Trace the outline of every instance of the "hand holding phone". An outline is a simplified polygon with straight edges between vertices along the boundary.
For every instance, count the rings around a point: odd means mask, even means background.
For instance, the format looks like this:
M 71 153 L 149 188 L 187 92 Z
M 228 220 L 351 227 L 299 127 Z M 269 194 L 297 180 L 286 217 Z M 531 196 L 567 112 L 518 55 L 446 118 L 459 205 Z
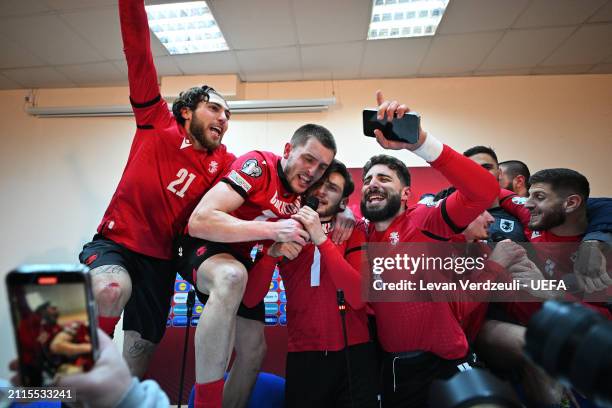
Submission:
M 26 265 L 10 272 L 6 278 L 10 306 L 19 358 L 19 371 L 22 386 L 38 387 L 52 385 L 57 376 L 85 372 L 91 369 L 97 357 L 98 347 L 94 301 L 87 267 L 80 265 Z
M 378 89 L 376 96 L 378 105 L 377 109 L 364 110 L 363 114 L 364 126 L 364 135 L 376 137 L 379 144 L 386 149 L 391 149 L 396 150 L 403 149 L 414 150 L 421 146 L 425 140 L 427 134 L 420 128 L 420 117 L 416 114 L 410 111 L 408 107 L 404 104 L 400 104 L 396 101 L 391 101 L 385 100 L 382 92 Z

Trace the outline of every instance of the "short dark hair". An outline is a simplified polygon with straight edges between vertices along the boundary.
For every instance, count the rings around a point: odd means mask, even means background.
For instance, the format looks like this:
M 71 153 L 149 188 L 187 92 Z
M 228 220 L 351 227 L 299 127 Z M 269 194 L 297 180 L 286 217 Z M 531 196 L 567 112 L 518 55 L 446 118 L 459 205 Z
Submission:
M 323 179 L 324 179 L 333 173 L 339 173 L 343 177 L 345 181 L 343 190 L 342 197 L 345 198 L 349 196 L 353 193 L 355 186 L 351 175 L 347 168 L 343 163 L 336 159 L 334 159 L 326 171 L 326 175 Z
M 411 177 L 408 169 L 404 163 L 398 159 L 394 157 L 387 155 L 382 154 L 371 157 L 366 163 L 363 168 L 363 172 L 362 179 L 366 177 L 367 172 L 375 165 L 379 164 L 384 165 L 388 167 L 395 172 L 398 177 L 403 185 L 409 187 L 411 184 Z
M 304 146 L 310 138 L 316 138 L 325 148 L 332 150 L 336 155 L 337 149 L 333 134 L 326 128 L 322 126 L 314 124 L 306 124 L 297 129 L 292 136 L 290 143 L 292 147 Z
M 506 172 L 513 180 L 516 176 L 521 175 L 525 177 L 526 187 L 529 188 L 529 184 L 530 172 L 528 166 L 524 162 L 517 160 L 509 160 L 499 163 L 499 166 L 506 166 Z
M 186 121 L 182 116 L 181 109 L 186 108 L 195 111 L 198 105 L 202 102 L 209 102 L 209 92 L 213 92 L 220 96 L 222 96 L 213 88 L 205 85 L 200 87 L 193 87 L 180 93 L 178 97 L 174 101 L 172 107 L 172 111 L 175 118 L 179 124 L 184 126 Z
M 530 184 L 541 183 L 549 184 L 554 192 L 558 194 L 567 196 L 573 194 L 581 195 L 585 203 L 588 198 L 590 193 L 590 187 L 587 178 L 583 175 L 573 170 L 565 168 L 553 168 L 539 171 L 532 175 L 529 180 Z
M 477 154 L 487 154 L 493 158 L 496 163 L 498 163 L 498 159 L 496 154 L 494 150 L 490 147 L 482 146 L 475 146 L 466 150 L 463 154 L 466 157 L 471 157 Z

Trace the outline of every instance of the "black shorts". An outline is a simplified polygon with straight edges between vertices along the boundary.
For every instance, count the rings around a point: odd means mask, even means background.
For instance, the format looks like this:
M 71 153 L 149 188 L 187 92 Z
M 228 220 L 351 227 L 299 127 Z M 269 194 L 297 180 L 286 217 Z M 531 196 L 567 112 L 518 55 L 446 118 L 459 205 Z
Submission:
M 119 265 L 126 269 L 130 276 L 132 284 L 132 293 L 124 309 L 123 324 L 123 330 L 130 330 L 138 332 L 142 338 L 158 344 L 165 331 L 173 293 L 176 276 L 176 269 L 172 261 L 155 258 L 134 252 L 115 242 L 100 235 L 96 234 L 91 242 L 85 244 L 79 256 L 80 262 L 92 268 L 108 265 Z
M 292 352 L 287 353 L 286 368 L 285 403 L 286 407 L 304 408 L 317 407 L 326 408 L 339 407 L 351 408 L 378 408 L 380 391 L 379 382 L 379 367 L 374 342 L 360 344 L 349 346 L 348 351 L 344 349 L 339 351 L 314 351 Z
M 243 258 L 235 253 L 230 246 L 222 243 L 211 242 L 185 235 L 178 238 L 175 243 L 175 252 L 177 270 L 180 275 L 194 286 L 197 295 L 201 303 L 205 305 L 209 296 L 201 292 L 197 288 L 196 281 L 197 271 L 201 264 L 207 259 L 217 254 L 226 253 L 231 255 L 237 260 L 244 265 L 247 271 L 251 269 L 253 265 L 252 261 Z M 248 308 L 241 301 L 236 315 L 251 320 L 265 322 L 265 307 L 263 301 L 252 308 Z

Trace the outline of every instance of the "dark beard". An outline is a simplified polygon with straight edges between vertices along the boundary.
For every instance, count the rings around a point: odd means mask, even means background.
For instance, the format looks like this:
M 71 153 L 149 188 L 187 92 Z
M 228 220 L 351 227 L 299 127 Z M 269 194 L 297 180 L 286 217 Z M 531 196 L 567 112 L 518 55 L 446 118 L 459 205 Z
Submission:
M 198 120 L 194 115 L 192 120 L 190 124 L 189 130 L 194 139 L 203 147 L 207 150 L 211 151 L 215 149 L 219 146 L 220 142 L 219 143 L 208 140 L 205 137 L 205 131 L 201 121 Z
M 360 208 L 361 212 L 365 218 L 372 222 L 379 222 L 388 220 L 396 216 L 399 211 L 401 207 L 401 199 L 400 195 L 396 193 L 388 194 L 387 203 L 384 207 L 375 209 L 368 209 L 366 205 L 366 201 L 365 197 L 361 199 Z
M 566 215 L 562 208 L 558 208 L 546 215 L 542 216 L 538 224 L 536 226 L 530 222 L 528 226 L 531 230 L 544 231 L 549 230 L 553 228 L 563 224 L 566 220 Z

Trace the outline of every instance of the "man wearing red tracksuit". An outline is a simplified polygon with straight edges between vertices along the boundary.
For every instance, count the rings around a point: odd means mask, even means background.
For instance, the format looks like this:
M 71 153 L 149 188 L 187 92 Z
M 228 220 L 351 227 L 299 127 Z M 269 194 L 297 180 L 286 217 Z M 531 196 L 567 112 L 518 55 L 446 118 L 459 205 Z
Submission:
M 427 161 L 457 187 L 457 191 L 435 205 L 420 205 L 410 208 L 404 206 L 410 195 L 410 176 L 405 165 L 397 159 L 384 155 L 375 156 L 364 167 L 361 209 L 365 217 L 370 220 L 368 242 L 382 243 L 447 241 L 450 237 L 460 232 L 486 209 L 495 198 L 500 190 L 496 179 L 480 166 L 451 149 L 421 130 L 418 143 L 410 144 L 386 140 L 380 132 L 376 131 L 377 142 L 387 149 L 408 149 Z M 435 378 L 447 378 L 460 370 L 456 367 L 463 364 L 468 353 L 468 344 L 460 321 L 471 312 L 476 303 L 412 302 L 370 302 L 375 314 L 378 339 L 385 353 L 383 364 L 383 407 L 427 406 L 428 387 Z M 361 302 L 360 279 L 354 275 L 342 274 L 336 280 L 345 279 L 345 290 L 348 302 L 352 305 L 357 305 Z M 409 110 L 406 106 L 384 100 L 382 93 L 378 92 L 379 117 L 400 117 Z
M 328 176 L 315 186 L 309 196 L 318 199 L 318 209 L 303 207 L 293 218 L 300 221 L 309 234 L 312 241 L 284 259 L 276 257 L 283 243 L 275 243 L 251 270 L 243 299 L 244 305 L 255 306 L 266 294 L 277 262 L 287 295 L 288 351 L 286 369 L 285 403 L 289 407 L 378 407 L 378 376 L 375 348 L 370 336 L 366 307 L 355 309 L 349 304 L 338 303 L 338 290 L 343 290 L 343 284 L 333 280 L 332 269 L 343 269 L 355 275 L 363 266 L 367 267 L 367 259 L 364 255 L 365 231 L 363 223 L 357 225 L 348 240 L 336 245 L 328 237 L 335 227 L 337 213 L 343 210 L 354 187 L 350 174 L 344 165 L 335 159 L 328 170 Z M 344 322 L 339 308 L 344 311 Z

